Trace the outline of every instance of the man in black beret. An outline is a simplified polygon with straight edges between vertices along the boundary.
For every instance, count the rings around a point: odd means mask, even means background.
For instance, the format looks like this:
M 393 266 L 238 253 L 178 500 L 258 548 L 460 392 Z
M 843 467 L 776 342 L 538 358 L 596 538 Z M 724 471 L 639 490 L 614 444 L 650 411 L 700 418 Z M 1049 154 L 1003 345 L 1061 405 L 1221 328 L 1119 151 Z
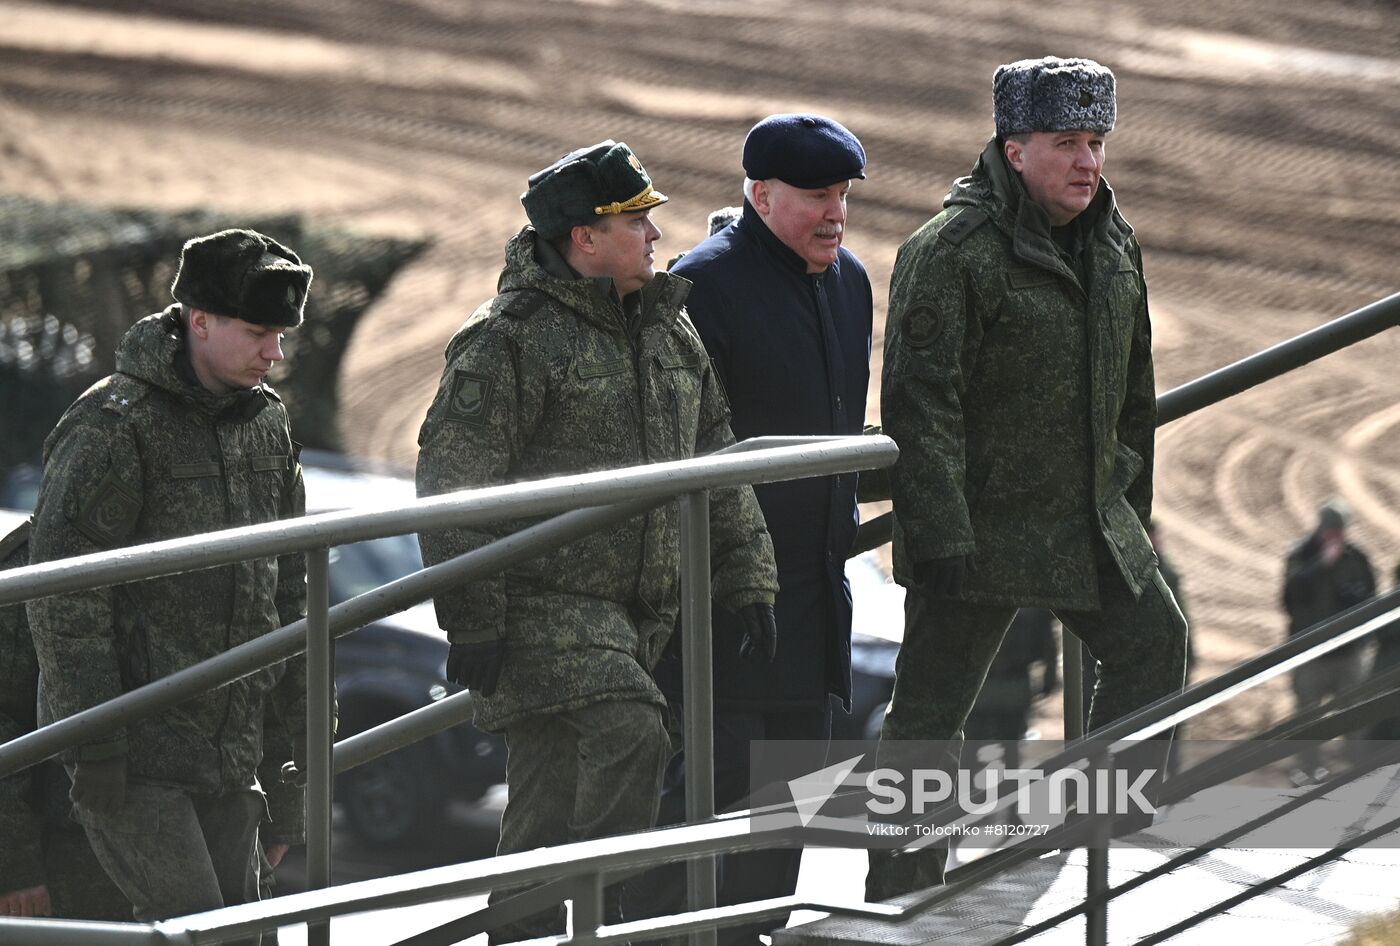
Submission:
M 417 483 L 420 495 L 687 458 L 732 444 L 728 407 L 705 351 L 682 306 L 690 283 L 667 273 L 653 274 L 653 244 L 661 236 L 649 213 L 664 200 L 627 144 L 607 141 L 572 153 L 532 176 L 522 200 L 530 222 L 508 244 L 497 296 L 480 306 L 450 341 L 440 387 L 421 428 Z M 451 640 L 447 676 L 473 691 L 476 726 L 504 734 L 509 748 L 509 801 L 501 818 L 500 854 L 652 827 L 656 815 L 662 771 L 670 752 L 664 700 L 651 672 L 673 630 L 678 612 L 679 546 L 677 508 L 673 503 L 486 579 L 436 596 L 437 621 Z M 712 593 L 722 607 L 738 614 L 758 647 L 772 646 L 776 581 L 771 544 L 752 488 L 746 487 L 711 491 Z M 425 562 L 434 564 L 477 549 L 520 527 L 504 522 L 420 535 Z M 492 932 L 503 941 L 557 933 L 563 917 L 552 912 Z M 617 901 L 609 895 L 606 915 L 618 918 Z
M 688 252 L 671 271 L 694 282 L 686 305 L 731 402 L 735 436 L 860 434 L 864 425 L 873 314 L 871 282 L 858 258 L 843 246 L 851 183 L 865 177 L 866 155 L 857 137 L 834 119 L 812 114 L 778 114 L 761 120 L 749 132 L 743 146 L 744 202 L 741 217 Z M 750 791 L 750 747 L 771 740 L 826 740 L 830 737 L 833 700 L 849 707 L 851 689 L 850 648 L 852 604 L 843 568 L 858 526 L 855 473 L 755 487 L 774 544 L 779 576 L 776 646 L 751 646 L 742 621 L 719 608 L 714 613 L 715 778 L 718 808 L 740 805 Z M 719 903 L 724 904 L 793 894 L 802 852 L 789 848 L 726 857 Z M 682 763 L 674 762 L 663 811 L 678 820 L 682 814 Z M 719 930 L 721 943 L 753 944 L 777 922 Z M 681 698 L 680 661 L 667 661 L 658 675 L 676 702 Z
M 1048 607 L 1098 661 L 1098 682 L 1087 725 L 1097 728 L 1182 687 L 1187 625 L 1161 574 L 1145 528 L 1150 521 L 1156 409 L 1150 326 L 1140 246 L 1101 173 L 1117 110 L 1113 72 L 1091 60 L 1048 57 L 1000 66 L 993 81 L 995 130 L 970 175 L 955 182 L 940 212 L 902 245 L 892 274 L 881 393 L 882 427 L 901 447 L 892 475 L 895 579 L 907 589 L 905 634 L 880 752 L 882 763 L 905 741 L 960 741 L 965 720 L 1018 607 Z M 943 880 L 937 852 L 924 850 L 900 856 L 873 850 L 866 896 L 883 899 Z
M 284 406 L 263 380 L 281 355 L 282 333 L 300 323 L 312 274 L 291 249 L 250 230 L 228 230 L 187 242 L 172 291 L 177 303 L 134 324 L 116 351 L 116 372 L 88 390 L 67 410 L 44 444 L 44 471 L 29 546 L 33 563 L 301 515 L 305 508 L 301 469 Z M 303 834 L 303 791 L 279 779 L 283 762 L 304 760 L 305 682 L 302 660 L 266 669 L 66 753 L 75 810 L 104 869 L 133 906 L 135 920 L 153 921 L 258 899 L 260 834 L 273 864 Z M 305 612 L 304 556 L 293 553 L 158 579 L 37 599 L 26 607 L 41 674 L 40 723 L 64 718 L 226 651 L 301 618 Z

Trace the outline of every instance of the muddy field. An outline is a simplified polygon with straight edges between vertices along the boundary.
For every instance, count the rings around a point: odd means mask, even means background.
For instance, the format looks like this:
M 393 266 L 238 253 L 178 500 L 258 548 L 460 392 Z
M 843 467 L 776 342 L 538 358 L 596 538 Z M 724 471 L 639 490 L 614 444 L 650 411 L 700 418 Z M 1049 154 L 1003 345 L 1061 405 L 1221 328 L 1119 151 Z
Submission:
M 870 156 L 869 179 L 854 190 L 847 243 L 870 267 L 880 308 L 896 246 L 938 207 L 950 179 L 967 171 L 990 131 L 990 75 L 999 62 L 1047 53 L 1093 56 L 1119 75 L 1120 125 L 1110 141 L 1107 173 L 1145 248 L 1161 391 L 1400 288 L 1400 7 L 1392 0 L 1194 0 L 1156 5 L 1101 2 L 885 2 L 453 0 L 247 0 L 203 3 L 114 1 L 0 5 L 0 192 L 174 209 L 204 204 L 233 212 L 291 211 L 363 232 L 429 236 L 434 246 L 402 274 L 362 325 L 341 380 L 350 450 L 411 464 L 418 424 L 435 387 L 445 339 L 493 289 L 504 241 L 524 222 L 517 200 L 528 174 L 570 148 L 611 136 L 631 143 L 672 202 L 658 214 L 666 257 L 696 242 L 708 209 L 739 200 L 741 136 L 768 112 L 813 108 L 838 118 L 860 135 Z M 1400 338 L 1395 331 L 1161 430 L 1156 504 L 1169 551 L 1183 573 L 1204 674 L 1217 672 L 1283 637 L 1277 597 L 1283 555 L 1327 495 L 1341 493 L 1357 511 L 1356 537 L 1387 576 L 1400 550 Z M 1289 698 L 1284 686 L 1215 714 L 1197 734 L 1232 735 L 1270 720 Z

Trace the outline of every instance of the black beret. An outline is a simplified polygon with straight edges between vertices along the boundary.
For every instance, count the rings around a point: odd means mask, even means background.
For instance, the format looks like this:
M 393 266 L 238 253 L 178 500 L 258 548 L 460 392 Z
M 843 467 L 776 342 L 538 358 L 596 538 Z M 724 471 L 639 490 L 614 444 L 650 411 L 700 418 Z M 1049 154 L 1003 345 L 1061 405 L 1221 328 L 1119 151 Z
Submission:
M 570 153 L 529 177 L 527 190 L 520 198 L 531 224 L 544 239 L 553 240 L 567 233 L 575 226 L 592 223 L 604 215 L 644 210 L 665 202 L 669 198 L 653 189 L 651 180 L 637 157 L 626 144 L 608 140 Z
M 994 118 L 997 134 L 1003 139 L 1009 135 L 1032 132 L 1091 131 L 1105 134 L 1113 130 L 1116 120 L 1115 78 L 1111 70 L 1089 59 L 1062 59 L 1052 56 L 1034 60 L 1023 60 L 1000 66 L 994 74 Z
M 216 315 L 235 317 L 252 324 L 296 327 L 302 320 L 306 297 L 313 273 L 294 252 L 271 238 L 252 230 L 231 229 L 189 240 L 183 247 L 178 271 L 171 290 L 175 299 L 187 307 L 200 309 Z
M 812 114 L 777 114 L 763 119 L 750 130 L 744 143 L 742 161 L 746 176 L 752 180 L 777 179 L 797 188 L 814 189 L 853 179 L 865 179 L 866 156 L 859 139 L 835 120 Z

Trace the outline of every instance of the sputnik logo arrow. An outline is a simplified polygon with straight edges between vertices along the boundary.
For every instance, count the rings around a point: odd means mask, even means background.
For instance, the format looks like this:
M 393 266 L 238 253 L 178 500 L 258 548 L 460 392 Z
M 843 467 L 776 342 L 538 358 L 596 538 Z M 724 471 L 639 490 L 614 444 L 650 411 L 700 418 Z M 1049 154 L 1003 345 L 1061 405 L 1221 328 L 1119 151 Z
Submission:
M 864 758 L 863 754 L 787 782 L 795 804 L 802 826 L 806 828 L 826 802 L 843 783 L 846 778 Z

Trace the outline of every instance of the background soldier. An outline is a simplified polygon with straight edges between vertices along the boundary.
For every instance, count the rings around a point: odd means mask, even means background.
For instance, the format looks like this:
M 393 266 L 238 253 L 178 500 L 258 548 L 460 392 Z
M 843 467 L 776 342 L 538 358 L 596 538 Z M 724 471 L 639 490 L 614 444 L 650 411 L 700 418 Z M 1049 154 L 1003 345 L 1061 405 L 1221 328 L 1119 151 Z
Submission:
M 949 740 L 958 736 L 1016 607 L 1048 606 L 1100 661 L 1100 682 L 1088 720 L 1092 729 L 1182 686 L 1186 624 L 1160 575 L 1145 530 L 1151 511 L 1155 400 L 1147 300 L 1139 247 L 1100 173 L 1116 112 L 1113 73 L 1093 61 L 1049 58 L 1002 65 L 994 79 L 995 134 L 970 176 L 956 181 L 940 213 L 901 246 L 892 277 L 882 393 L 883 428 L 901 447 L 893 477 L 895 578 L 907 588 L 906 629 L 894 693 L 881 738 L 888 740 Z M 867 896 L 879 900 L 942 880 L 942 859 L 933 851 L 914 857 L 872 852 Z
M 572 153 L 531 177 L 522 200 L 531 224 L 508 242 L 499 295 L 480 307 L 449 343 L 441 386 L 421 429 L 417 482 L 420 495 L 694 456 L 732 444 L 728 407 L 699 338 L 681 307 L 690 283 L 653 269 L 653 243 L 661 236 L 648 211 L 664 201 L 628 146 L 607 141 Z M 670 753 L 663 698 L 650 673 L 674 626 L 678 611 L 679 542 L 677 510 L 672 503 L 493 577 L 436 597 L 437 619 L 452 643 L 447 676 L 476 692 L 475 725 L 505 735 L 509 750 L 509 799 L 502 818 L 500 854 L 646 828 L 654 824 L 662 769 Z M 770 654 L 777 641 L 772 604 L 777 587 L 770 542 L 750 487 L 712 491 L 713 595 L 722 606 L 741 615 L 750 646 Z M 432 565 L 476 548 L 520 527 L 516 523 L 421 535 L 425 561 Z M 542 935 L 559 928 L 554 920 L 515 925 L 501 936 Z
M 130 921 L 133 910 L 99 865 L 81 827 L 69 819 L 69 779 L 61 764 L 51 759 L 0 781 L 0 898 L 0 916 L 56 916 L 74 919 Z M 0 607 L 0 744 L 35 730 L 38 668 L 23 604 Z M 0 542 L 0 570 L 27 565 L 29 525 L 26 521 Z
M 817 115 L 786 114 L 767 117 L 750 130 L 743 147 L 745 201 L 740 218 L 691 250 L 671 271 L 694 282 L 686 304 L 731 403 L 733 432 L 739 439 L 768 435 L 854 435 L 862 433 L 869 373 L 873 309 L 871 284 L 861 262 L 842 245 L 851 180 L 864 178 L 865 154 L 857 138 L 836 121 Z M 737 617 L 717 609 L 714 615 L 715 802 L 721 810 L 739 804 L 750 792 L 750 745 L 767 740 L 827 740 L 831 731 L 830 694 L 850 707 L 851 594 L 843 569 L 858 526 L 855 473 L 756 486 L 755 490 L 774 544 L 780 587 L 775 608 L 781 645 L 774 660 L 748 659 L 739 651 L 745 627 Z M 796 887 L 801 850 L 787 848 L 725 857 L 719 904 L 791 895 Z M 682 821 L 683 769 L 678 758 L 668 779 L 668 813 Z M 719 930 L 720 943 L 758 943 L 758 935 L 779 924 L 769 923 Z M 662 681 L 674 701 L 682 696 L 679 661 L 667 661 L 673 671 Z
M 125 334 L 116 354 L 117 372 L 85 392 L 67 411 L 45 443 L 45 469 L 34 519 L 30 556 L 36 562 L 300 515 L 305 507 L 301 471 L 282 403 L 262 380 L 281 355 L 281 334 L 300 323 L 311 272 L 289 249 L 256 232 L 230 229 L 186 243 L 172 291 L 178 304 L 138 322 Z M 300 752 L 285 751 L 294 740 L 304 744 L 305 692 L 303 664 L 295 661 L 256 673 L 72 751 L 73 801 L 100 863 L 133 905 L 136 920 L 156 920 L 258 899 L 258 823 L 272 811 L 265 841 L 274 864 L 302 831 L 302 792 L 266 775 Z M 60 719 L 185 668 L 300 618 L 305 612 L 305 558 L 295 554 L 32 601 L 27 606 L 41 672 L 40 723 Z M 275 709 L 284 726 L 266 737 L 284 748 L 264 759 L 264 711 Z
M 1376 592 L 1375 574 L 1365 553 L 1345 536 L 1350 513 L 1346 502 L 1334 497 L 1319 507 L 1317 527 L 1291 549 L 1287 557 L 1282 601 L 1289 618 L 1288 636 L 1295 636 L 1336 615 L 1373 597 Z M 1363 679 L 1362 641 L 1335 650 L 1296 669 L 1291 678 L 1298 709 L 1310 709 L 1333 699 Z M 1303 753 L 1303 771 L 1294 773 L 1294 781 L 1300 783 L 1323 780 L 1329 772 L 1321 765 L 1320 745 L 1312 740 Z

